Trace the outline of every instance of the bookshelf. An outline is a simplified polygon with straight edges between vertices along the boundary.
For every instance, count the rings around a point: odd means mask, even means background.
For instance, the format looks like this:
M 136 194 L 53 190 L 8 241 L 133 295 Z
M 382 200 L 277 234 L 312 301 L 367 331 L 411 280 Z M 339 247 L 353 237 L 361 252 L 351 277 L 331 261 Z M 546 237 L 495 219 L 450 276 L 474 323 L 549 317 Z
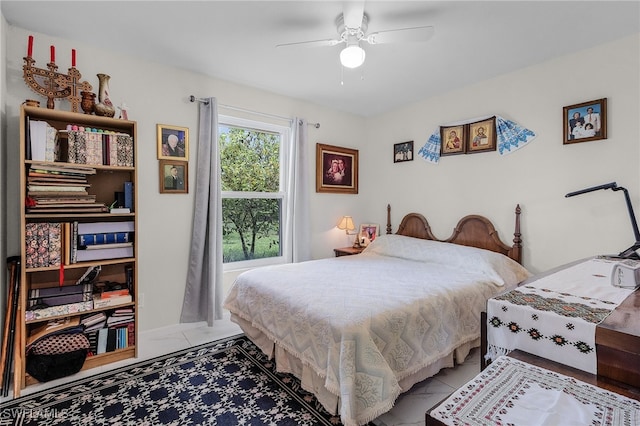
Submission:
M 18 398 L 22 389 L 38 381 L 27 373 L 27 342 L 30 335 L 43 327 L 49 321 L 81 317 L 104 312 L 108 317 L 116 310 L 133 310 L 133 318 L 128 327 L 131 344 L 122 341 L 116 349 L 86 357 L 82 370 L 137 356 L 137 334 L 138 326 L 137 303 L 137 230 L 136 159 L 137 123 L 132 121 L 22 105 L 20 116 L 20 200 L 23 207 L 20 214 L 21 244 L 20 285 L 16 322 L 13 395 Z M 84 295 L 82 302 L 57 305 L 50 309 L 34 309 L 34 296 L 61 286 L 74 286 L 91 267 L 100 267 L 100 273 L 92 285 L 94 293 L 98 283 L 120 284 L 129 291 L 132 300 L 96 308 L 93 303 L 94 294 Z M 132 237 L 127 250 L 102 247 L 86 261 L 76 260 L 74 255 L 89 247 L 78 246 L 78 229 L 105 229 L 104 235 L 122 227 Z M 129 213 L 111 213 L 109 208 L 127 185 L 129 193 Z M 39 125 L 57 137 L 41 139 Z M 118 249 L 121 255 L 112 255 Z

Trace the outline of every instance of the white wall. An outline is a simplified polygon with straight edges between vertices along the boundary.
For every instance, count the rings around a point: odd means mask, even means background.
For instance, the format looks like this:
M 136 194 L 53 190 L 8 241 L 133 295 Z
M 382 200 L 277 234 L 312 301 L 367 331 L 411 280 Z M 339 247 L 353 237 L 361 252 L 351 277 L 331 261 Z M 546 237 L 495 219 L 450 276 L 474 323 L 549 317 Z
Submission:
M 570 261 L 591 255 L 621 252 L 635 241 L 622 192 L 600 191 L 573 198 L 564 198 L 567 192 L 614 181 L 629 190 L 636 212 L 640 207 L 639 161 L 640 157 L 640 34 L 614 42 L 531 67 L 433 98 L 367 121 L 367 143 L 378 148 L 361 153 L 361 161 L 367 166 L 362 168 L 361 181 L 367 183 L 362 194 L 368 209 L 375 212 L 378 222 L 385 221 L 381 205 L 390 201 L 395 225 L 405 212 L 416 211 L 426 214 L 437 237 L 448 238 L 459 218 L 472 213 L 483 214 L 495 221 L 500 235 L 507 243 L 513 239 L 513 211 L 518 202 L 522 208 L 522 233 L 525 265 L 535 273 Z M 515 121 L 537 133 L 537 138 L 521 149 L 504 156 L 495 152 L 443 157 L 436 166 L 418 158 L 412 162 L 394 164 L 391 156 L 392 144 L 414 139 L 416 152 L 439 125 L 486 115 L 499 115 Z M 563 146 L 562 107 L 601 98 L 608 98 L 608 139 Z
M 197 106 L 188 101 L 189 95 L 217 97 L 220 103 L 283 116 L 297 115 L 321 124 L 320 129 L 309 128 L 309 181 L 315 185 L 315 143 L 326 143 L 360 150 L 360 195 L 317 194 L 311 190 L 313 258 L 332 256 L 332 248 L 350 243 L 348 237 L 334 227 L 341 215 L 351 214 L 357 223 L 378 222 L 384 231 L 387 202 L 392 204 L 392 219 L 395 227 L 403 214 L 416 210 L 428 216 L 436 235 L 447 238 L 460 217 L 475 212 L 493 219 L 503 240 L 512 240 L 513 211 L 517 202 L 523 207 L 522 217 L 525 265 L 536 272 L 588 255 L 621 251 L 633 242 L 622 194 L 603 191 L 565 200 L 565 192 L 615 180 L 630 190 L 634 204 L 638 205 L 639 191 L 638 169 L 639 151 L 639 55 L 640 35 L 509 74 L 380 116 L 366 119 L 277 95 L 90 47 L 79 41 L 64 40 L 34 33 L 34 58 L 38 67 L 47 63 L 49 45 L 56 45 L 58 64 L 63 70 L 70 65 L 70 49 L 78 50 L 78 69 L 97 91 L 97 72 L 111 75 L 110 90 L 117 105 L 124 101 L 130 107 L 130 118 L 138 122 L 139 270 L 139 290 L 145 294 L 145 306 L 141 311 L 141 330 L 178 323 L 189 252 L 193 195 L 160 194 L 156 148 L 156 123 L 189 127 L 191 133 L 190 166 L 197 156 Z M 524 149 L 503 157 L 494 152 L 443 158 L 438 166 L 420 160 L 393 164 L 392 144 L 414 139 L 416 151 L 439 124 L 496 113 L 535 130 L 539 136 Z M 2 90 L 2 106 L 6 114 L 7 154 L 1 168 L 8 177 L 8 203 L 2 210 L 2 222 L 7 224 L 8 255 L 18 254 L 18 129 L 19 105 L 26 99 L 41 99 L 25 85 L 21 72 L 29 32 L 6 24 L 3 30 L 6 88 Z M 604 97 L 609 98 L 609 140 L 562 146 L 562 106 Z M 55 108 L 69 110 L 69 104 L 63 100 Z M 191 189 L 195 176 L 193 169 L 189 175 Z
M 189 254 L 194 182 L 197 135 L 197 105 L 188 101 L 189 96 L 205 97 L 216 96 L 219 103 L 287 117 L 296 115 L 321 124 L 319 130 L 309 126 L 309 160 L 307 164 L 310 182 L 315 186 L 315 143 L 319 142 L 361 149 L 364 119 L 292 99 L 210 78 L 205 76 L 140 60 L 87 46 L 80 41 L 57 39 L 8 25 L 7 30 L 6 72 L 9 83 L 6 93 L 7 127 L 9 143 L 7 160 L 2 167 L 9 176 L 9 206 L 3 212 L 9 225 L 8 243 L 10 254 L 19 254 L 18 162 L 19 108 L 25 99 L 39 99 L 44 106 L 45 99 L 32 92 L 24 83 L 22 68 L 29 33 L 35 37 L 33 55 L 37 66 L 43 66 L 49 60 L 49 45 L 55 45 L 57 63 L 61 70 L 70 67 L 70 49 L 77 49 L 77 68 L 82 74 L 82 79 L 91 82 L 96 93 L 98 88 L 97 73 L 109 73 L 112 100 L 118 105 L 125 101 L 129 108 L 129 118 L 138 122 L 138 155 L 139 237 L 139 292 L 144 293 L 144 306 L 141 310 L 141 330 L 177 323 L 179 319 Z M 190 194 L 160 194 L 156 141 L 156 127 L 158 123 L 189 127 L 191 140 L 190 155 Z M 313 257 L 327 257 L 333 255 L 332 248 L 346 244 L 344 233 L 335 228 L 339 218 L 353 208 L 361 197 L 318 193 L 311 196 L 312 226 L 310 231 L 314 236 L 312 251 Z M 71 110 L 68 101 L 57 101 L 56 109 Z

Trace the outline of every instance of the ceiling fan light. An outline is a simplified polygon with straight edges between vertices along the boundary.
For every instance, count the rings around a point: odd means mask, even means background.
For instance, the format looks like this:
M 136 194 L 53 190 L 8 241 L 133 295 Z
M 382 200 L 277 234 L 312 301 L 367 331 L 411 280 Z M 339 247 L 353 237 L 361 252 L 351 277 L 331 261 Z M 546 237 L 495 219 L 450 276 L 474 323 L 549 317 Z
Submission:
M 340 61 L 343 66 L 349 68 L 356 68 L 360 66 L 364 63 L 365 59 L 365 51 L 359 45 L 355 44 L 356 45 L 349 45 L 343 49 L 340 53 Z

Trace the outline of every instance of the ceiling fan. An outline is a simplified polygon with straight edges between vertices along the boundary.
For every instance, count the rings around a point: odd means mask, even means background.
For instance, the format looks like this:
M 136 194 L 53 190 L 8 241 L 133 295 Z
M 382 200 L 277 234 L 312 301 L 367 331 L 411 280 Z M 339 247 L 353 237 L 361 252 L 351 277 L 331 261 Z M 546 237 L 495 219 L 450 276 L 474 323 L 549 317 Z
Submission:
M 340 53 L 340 61 L 343 66 L 349 68 L 357 68 L 364 63 L 366 53 L 361 44 L 365 43 L 372 44 L 421 42 L 429 40 L 434 34 L 434 26 L 424 26 L 385 30 L 367 34 L 369 17 L 364 11 L 364 1 L 343 1 L 343 12 L 336 19 L 338 38 L 317 40 L 280 44 L 275 47 L 282 48 L 303 46 L 307 47 L 334 46 L 342 43 L 347 44 Z

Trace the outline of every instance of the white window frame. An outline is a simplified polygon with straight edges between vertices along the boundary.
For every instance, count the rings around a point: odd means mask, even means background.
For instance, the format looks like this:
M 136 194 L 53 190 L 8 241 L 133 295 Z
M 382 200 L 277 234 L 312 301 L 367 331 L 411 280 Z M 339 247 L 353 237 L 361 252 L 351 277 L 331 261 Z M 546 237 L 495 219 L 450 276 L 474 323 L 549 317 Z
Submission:
M 287 180 L 292 178 L 289 169 L 289 158 L 291 154 L 292 144 L 290 127 L 270 123 L 223 115 L 219 115 L 218 120 L 219 126 L 225 126 L 245 128 L 254 130 L 280 134 L 281 139 L 280 154 L 280 166 L 279 191 L 275 193 L 261 192 L 229 191 L 221 191 L 221 198 L 238 198 L 255 199 L 260 198 L 281 200 L 280 233 L 280 243 L 281 255 L 274 257 L 223 263 L 223 272 L 234 271 L 262 266 L 288 263 L 292 262 L 292 250 L 291 243 L 286 236 L 291 234 L 284 228 L 291 222 L 287 216 L 289 211 L 288 207 L 291 202 L 290 195 L 286 189 L 290 187 Z

